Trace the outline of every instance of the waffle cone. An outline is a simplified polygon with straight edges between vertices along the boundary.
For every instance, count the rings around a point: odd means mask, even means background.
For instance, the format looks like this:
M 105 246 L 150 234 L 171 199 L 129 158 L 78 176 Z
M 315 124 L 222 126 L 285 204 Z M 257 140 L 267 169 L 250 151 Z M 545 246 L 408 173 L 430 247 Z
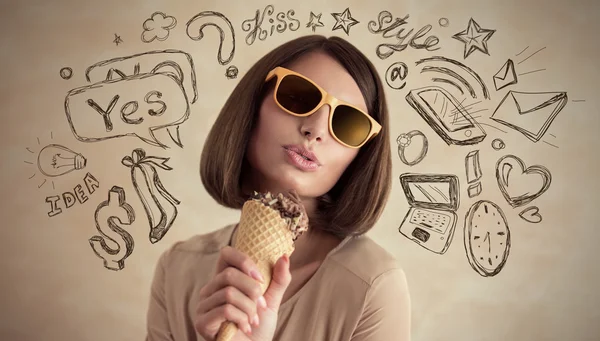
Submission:
M 248 255 L 256 264 L 259 271 L 265 280 L 261 285 L 261 292 L 264 294 L 270 284 L 272 277 L 273 268 L 278 259 L 285 254 L 290 255 L 294 250 L 293 235 L 285 221 L 280 215 L 278 211 L 266 206 L 260 202 L 254 200 L 250 200 L 244 203 L 239 224 L 232 243 L 232 247 Z M 222 324 L 218 334 L 217 341 L 230 341 L 236 333 L 238 329 L 236 324 L 230 321 L 227 321 Z

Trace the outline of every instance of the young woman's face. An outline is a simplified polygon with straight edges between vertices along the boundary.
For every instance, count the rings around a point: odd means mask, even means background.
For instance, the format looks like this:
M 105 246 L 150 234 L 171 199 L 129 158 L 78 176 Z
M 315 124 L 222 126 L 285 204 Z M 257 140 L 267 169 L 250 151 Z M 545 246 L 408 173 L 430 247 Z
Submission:
M 252 169 L 250 174 L 252 190 L 277 192 L 283 192 L 294 188 L 302 198 L 315 198 L 328 192 L 336 183 L 347 167 L 357 155 L 358 149 L 347 147 L 341 144 L 330 134 L 328 126 L 330 110 L 329 105 L 324 105 L 313 114 L 307 117 L 296 117 L 285 112 L 274 102 L 272 89 L 266 96 L 261 105 L 255 128 L 250 139 L 246 155 Z M 304 56 L 286 67 L 311 79 L 333 96 L 367 111 L 366 103 L 358 86 L 351 76 L 336 60 L 321 52 L 314 52 Z M 302 147 L 314 153 L 318 161 L 318 166 L 310 170 L 305 169 L 294 161 L 288 147 L 293 145 Z

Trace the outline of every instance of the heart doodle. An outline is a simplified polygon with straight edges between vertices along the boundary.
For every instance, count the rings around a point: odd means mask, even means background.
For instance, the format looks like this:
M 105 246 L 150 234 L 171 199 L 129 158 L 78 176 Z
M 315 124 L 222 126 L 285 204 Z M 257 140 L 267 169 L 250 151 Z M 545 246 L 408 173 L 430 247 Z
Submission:
M 496 176 L 499 188 L 502 194 L 507 201 L 513 208 L 527 204 L 540 196 L 550 187 L 551 181 L 551 174 L 549 170 L 543 166 L 537 165 L 526 167 L 524 162 L 516 156 L 512 155 L 506 155 L 499 159 L 496 165 Z M 528 178 L 537 176 L 541 177 L 542 185 L 538 189 L 534 190 L 520 188 L 514 184 L 515 180 L 521 176 L 528 176 L 527 184 L 531 182 Z
M 530 223 L 540 223 L 543 219 L 540 213 L 539 212 L 539 208 L 535 206 L 532 206 L 525 209 L 519 213 L 519 216 L 524 220 Z

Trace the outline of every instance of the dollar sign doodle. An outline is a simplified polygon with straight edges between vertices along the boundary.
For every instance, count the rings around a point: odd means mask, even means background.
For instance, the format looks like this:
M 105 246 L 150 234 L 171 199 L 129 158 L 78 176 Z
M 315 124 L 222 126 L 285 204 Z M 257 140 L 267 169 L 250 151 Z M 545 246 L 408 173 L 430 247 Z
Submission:
M 134 241 L 131 235 L 119 225 L 129 225 L 133 223 L 135 219 L 135 215 L 132 207 L 126 203 L 124 189 L 118 186 L 113 186 L 109 191 L 107 200 L 101 203 L 97 208 L 95 212 L 95 221 L 96 227 L 102 236 L 97 235 L 90 238 L 89 241 L 90 245 L 97 256 L 104 260 L 104 267 L 110 270 L 122 270 L 124 267 L 124 260 L 132 253 L 134 246 Z M 116 245 L 116 249 L 109 247 L 104 239 L 109 239 Z

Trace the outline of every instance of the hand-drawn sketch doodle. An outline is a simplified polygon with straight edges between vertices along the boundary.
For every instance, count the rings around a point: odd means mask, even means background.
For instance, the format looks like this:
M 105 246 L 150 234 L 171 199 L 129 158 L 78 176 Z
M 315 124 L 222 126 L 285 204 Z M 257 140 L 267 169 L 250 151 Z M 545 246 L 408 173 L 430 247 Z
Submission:
M 341 13 L 330 13 L 336 21 L 333 27 L 332 26 L 332 31 L 342 29 L 348 36 L 351 27 L 361 22 L 352 17 L 351 13 L 348 7 Z
M 39 152 L 37 161 L 38 168 L 43 175 L 50 177 L 55 177 L 67 174 L 75 170 L 79 170 L 85 168 L 87 161 L 83 155 L 75 152 L 64 146 L 56 144 L 50 144 L 46 146 Z
M 237 67 L 235 66 L 229 66 L 226 70 L 225 75 L 227 79 L 233 79 L 237 78 L 238 72 L 239 72 Z
M 89 198 L 96 190 L 100 185 L 99 181 L 90 173 L 88 172 L 83 179 L 84 186 L 78 184 L 74 187 L 72 193 L 71 191 L 63 192 L 61 196 L 57 195 L 47 196 L 45 202 L 50 205 L 50 209 L 47 213 L 50 218 L 59 214 L 63 211 L 60 204 L 62 199 L 62 204 L 64 204 L 64 208 L 68 209 L 74 206 L 77 201 L 80 204 L 87 202 Z M 87 192 L 83 190 L 85 185 Z
M 518 66 L 532 57 L 546 48 L 547 47 L 544 47 L 537 50 L 531 54 L 526 57 L 522 60 L 517 63 Z M 544 68 L 540 68 L 542 69 L 538 69 L 529 71 L 527 71 L 517 74 L 520 76 L 547 70 Z M 517 54 L 515 55 L 518 56 L 519 56 L 526 51 L 529 47 L 528 45 L 527 47 Z
M 62 79 L 67 80 L 71 79 L 73 72 L 72 68 L 68 67 L 62 67 L 60 71 L 60 75 Z
M 428 150 L 428 139 L 421 131 L 417 130 L 413 130 L 407 133 L 403 133 L 398 136 L 396 141 L 398 145 L 398 154 L 401 161 L 406 165 L 411 166 L 415 165 L 419 163 L 424 159 L 427 154 Z M 411 145 L 414 136 L 419 136 L 423 138 L 422 139 L 420 150 L 416 157 L 413 160 L 409 161 L 406 158 L 405 151 L 408 146 Z
M 219 33 L 220 40 L 217 57 L 219 64 L 226 65 L 230 63 L 234 57 L 236 45 L 234 28 L 229 19 L 221 13 L 212 11 L 203 11 L 190 19 L 186 24 L 187 28 L 186 32 L 189 38 L 195 41 L 201 40 L 204 36 L 203 29 L 207 26 L 212 26 L 216 28 Z M 231 79 L 237 77 L 237 67 L 232 65 L 226 70 L 226 78 Z M 223 59 L 222 55 L 223 51 L 223 44 L 226 40 L 229 42 L 226 50 L 230 51 L 227 59 Z M 220 25 L 214 22 L 215 19 L 223 23 Z M 227 31 L 222 28 L 227 26 Z
M 498 274 L 504 267 L 510 252 L 511 241 L 510 232 L 506 217 L 498 205 L 490 201 L 484 200 L 480 200 L 473 204 L 467 213 L 465 218 L 464 229 L 464 246 L 469 263 L 473 269 L 480 275 L 484 277 L 492 277 Z
M 36 148 L 30 147 L 25 147 L 26 151 L 30 154 L 36 155 L 36 156 L 39 160 L 39 152 Z M 34 160 L 24 160 L 24 163 L 34 166 L 37 165 L 36 169 L 39 170 L 39 163 Z M 44 186 L 48 180 L 49 179 L 43 178 L 43 179 L 40 184 L 39 182 L 38 189 Z M 36 170 L 32 175 L 28 177 L 29 180 L 34 179 L 37 174 Z M 37 139 L 37 146 L 39 147 L 41 146 L 41 142 L 39 136 Z M 50 178 L 52 185 L 53 189 L 55 189 L 55 185 L 53 180 L 51 179 Z M 54 133 L 50 132 L 50 139 L 53 139 L 53 134 Z M 31 156 L 33 155 L 29 155 L 27 156 Z M 44 175 L 43 172 L 42 175 Z
M 410 207 L 399 228 L 399 232 L 408 239 L 437 254 L 444 254 L 451 244 L 457 220 L 456 212 L 460 204 L 460 193 L 458 176 L 446 174 L 425 174 L 405 173 L 399 176 L 402 187 Z
M 473 150 L 466 155 L 465 160 L 465 167 L 467 183 L 470 184 L 480 180 L 482 176 L 482 172 L 480 164 L 479 155 L 479 150 Z
M 171 227 L 177 217 L 178 212 L 177 207 L 181 202 L 173 197 L 165 188 L 160 180 L 156 167 L 165 170 L 172 170 L 172 168 L 166 164 L 169 158 L 158 157 L 154 156 L 147 156 L 143 149 L 139 148 L 132 151 L 132 156 L 125 156 L 122 160 L 122 164 L 131 168 L 131 177 L 133 185 L 142 203 L 150 224 L 149 240 L 153 244 L 161 240 Z
M 93 142 L 128 136 L 135 136 L 147 143 L 164 148 L 169 148 L 155 136 L 155 130 L 166 129 L 170 137 L 179 147 L 183 147 L 179 134 L 179 125 L 186 121 L 190 112 L 190 104 L 196 100 L 197 96 L 195 73 L 191 59 L 188 54 L 175 50 L 149 52 L 122 58 L 117 58 L 91 65 L 86 71 L 86 78 L 90 83 L 92 78 L 102 80 L 90 85 L 70 90 L 65 99 L 65 112 L 72 131 L 77 139 L 84 142 Z M 191 103 L 187 93 L 193 94 Z M 90 120 L 95 120 L 97 124 L 89 124 Z M 167 57 L 173 59 L 164 61 Z
M 496 177 L 499 188 L 506 201 L 514 208 L 527 204 L 540 196 L 547 191 L 550 186 L 552 178 L 550 172 L 546 167 L 539 165 L 535 165 L 526 167 L 524 162 L 516 156 L 512 155 L 505 155 L 498 160 L 496 166 Z M 537 177 L 542 181 L 534 181 Z
M 542 222 L 543 218 L 539 212 L 539 208 L 536 206 L 531 206 L 521 211 L 519 214 L 520 217 L 527 222 L 532 223 L 538 223 Z
M 493 140 L 491 144 L 492 148 L 497 151 L 501 150 L 505 148 L 505 142 L 501 139 L 499 138 L 497 138 Z
M 521 133 L 534 142 L 538 142 L 546 132 L 556 117 L 568 102 L 566 92 L 525 92 L 509 91 L 499 104 L 490 118 L 491 119 L 515 130 Z
M 246 45 L 252 45 L 257 38 L 263 42 L 268 36 L 272 36 L 275 30 L 279 33 L 283 33 L 287 28 L 291 31 L 297 31 L 300 26 L 300 21 L 293 17 L 295 15 L 295 11 L 291 9 L 286 12 L 278 12 L 275 16 L 278 22 L 275 25 L 275 21 L 271 16 L 275 11 L 273 5 L 267 5 L 261 13 L 259 9 L 256 10 L 254 17 L 243 21 L 241 27 L 244 32 L 249 32 L 245 39 Z M 263 29 L 263 22 L 266 16 L 268 16 L 268 21 L 270 25 L 270 31 Z
M 497 72 L 493 77 L 493 80 L 495 88 L 498 91 L 508 86 L 513 85 L 518 83 L 517 75 L 515 70 L 514 63 L 511 59 L 508 59 L 504 65 Z
M 478 23 L 472 18 L 471 18 L 466 29 L 452 36 L 452 38 L 456 39 L 464 43 L 464 58 L 466 59 L 473 51 L 478 50 L 482 52 L 487 55 L 489 55 L 488 47 L 487 42 L 497 30 L 491 29 L 482 29 Z
M 407 94 L 406 99 L 409 104 L 448 145 L 471 145 L 476 144 L 484 140 L 486 133 L 479 124 L 456 99 L 447 91 L 439 87 L 433 86 L 412 90 Z
M 132 254 L 134 247 L 134 242 L 133 238 L 122 226 L 130 226 L 135 220 L 135 213 L 132 207 L 127 203 L 124 189 L 118 186 L 113 186 L 109 191 L 107 200 L 102 202 L 97 208 L 94 215 L 95 223 L 97 229 L 101 235 L 95 235 L 89 239 L 89 244 L 96 255 L 103 260 L 104 266 L 107 269 L 116 271 L 124 269 L 126 259 Z M 108 246 L 107 241 L 108 239 L 114 247 Z
M 391 88 L 395 90 L 399 90 L 404 88 L 406 84 L 405 80 L 408 75 L 408 68 L 406 64 L 402 62 L 396 62 L 391 64 L 386 71 L 385 78 L 387 85 Z
M 123 43 L 123 41 L 121 37 L 115 33 L 114 36 L 114 38 L 113 43 L 118 46 L 119 44 Z
M 311 28 L 313 33 L 316 29 L 318 27 L 324 27 L 324 25 L 321 21 L 322 12 L 317 15 L 311 11 L 310 13 L 310 17 L 309 21 L 306 25 L 307 28 Z
M 440 49 L 436 47 L 439 42 L 438 37 L 431 35 L 427 37 L 420 44 L 417 40 L 425 37 L 433 27 L 429 24 L 422 27 L 409 39 L 408 38 L 414 30 L 412 27 L 405 35 L 403 25 L 408 24 L 409 14 L 402 18 L 396 18 L 392 21 L 393 15 L 388 11 L 380 11 L 377 22 L 373 20 L 368 23 L 368 29 L 370 33 L 377 34 L 382 33 L 382 38 L 388 38 L 395 37 L 397 41 L 396 44 L 379 44 L 376 49 L 377 56 L 381 59 L 385 59 L 389 57 L 394 53 L 403 51 L 409 46 L 415 49 L 424 49 L 431 52 Z M 399 29 L 394 33 L 393 31 Z
M 198 96 L 196 75 L 194 62 L 190 54 L 180 50 L 170 49 L 164 50 L 155 50 L 136 54 L 123 57 L 119 57 L 99 62 L 90 66 L 86 69 L 85 76 L 88 83 L 112 80 L 116 78 L 121 79 L 131 76 L 148 73 L 166 73 L 175 77 L 182 84 L 190 104 L 196 103 Z
M 449 25 L 449 19 L 444 17 L 443 17 L 438 20 L 438 23 L 441 28 L 442 27 L 448 27 Z
M 467 189 L 467 193 L 469 197 L 469 198 L 473 198 L 481 194 L 482 190 L 482 187 L 481 182 L 478 182 L 468 185 Z
M 165 13 L 158 11 L 153 13 L 150 17 L 143 22 L 143 31 L 141 35 L 141 40 L 145 43 L 149 43 L 155 40 L 164 41 L 168 39 L 171 29 L 175 28 L 177 24 L 177 21 L 175 17 L 166 15 Z
M 460 91 L 461 95 L 466 91 L 462 88 L 465 88 L 473 99 L 479 98 L 478 97 L 474 87 L 467 80 L 465 76 L 470 76 L 478 84 L 482 94 L 485 99 L 490 99 L 489 91 L 482 79 L 475 71 L 458 61 L 448 58 L 440 56 L 433 56 L 416 61 L 416 66 L 424 64 L 420 72 L 421 73 L 425 73 L 430 72 L 438 75 L 431 80 L 434 82 L 439 82 L 445 84 L 449 84 Z M 446 78 L 448 75 L 450 79 Z
M 473 150 L 466 155 L 465 160 L 465 167 L 466 177 L 468 185 L 467 192 L 470 199 L 481 194 L 482 188 L 481 181 L 482 173 L 480 163 L 479 154 L 479 150 Z

